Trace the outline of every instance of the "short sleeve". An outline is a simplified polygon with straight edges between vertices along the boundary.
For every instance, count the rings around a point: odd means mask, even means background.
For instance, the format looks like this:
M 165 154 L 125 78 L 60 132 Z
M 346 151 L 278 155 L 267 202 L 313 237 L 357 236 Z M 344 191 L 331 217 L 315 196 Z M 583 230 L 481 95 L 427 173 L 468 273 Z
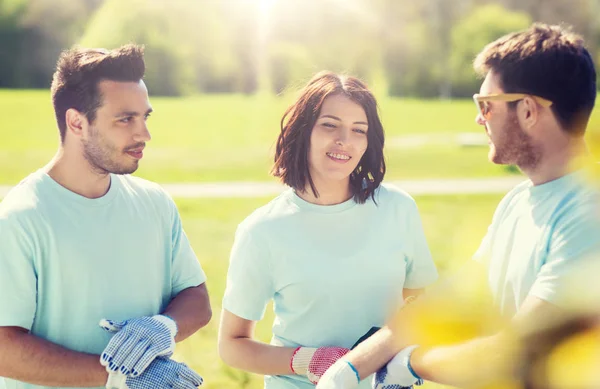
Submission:
M 472 257 L 472 260 L 483 265 L 487 268 L 491 258 L 493 242 L 497 227 L 502 219 L 506 209 L 511 203 L 514 197 L 520 193 L 523 187 L 523 184 L 506 194 L 497 207 L 492 218 L 492 221 L 487 230 L 486 234 L 482 240 L 478 248 Z
M 491 253 L 492 229 L 492 225 L 490 225 L 483 239 L 478 248 L 474 254 L 472 260 L 483 265 L 487 267 L 489 264 Z
M 272 269 L 269 265 L 269 252 L 266 242 L 259 240 L 247 229 L 240 226 L 236 232 L 234 244 L 231 251 L 226 288 L 223 300 L 223 308 L 236 315 L 247 320 L 257 321 L 263 318 L 267 304 L 274 297 L 274 290 L 272 280 Z
M 22 225 L 18 221 L 0 217 L 0 326 L 15 326 L 31 330 L 36 312 L 37 280 L 34 262 L 34 247 L 30 236 Z
M 416 204 L 413 203 L 409 213 L 409 231 L 411 232 L 412 244 L 411 250 L 408 254 L 407 263 L 406 278 L 404 287 L 410 289 L 418 289 L 426 287 L 436 281 L 438 277 L 438 273 L 430 252 L 423 229 L 421 219 Z
M 206 276 L 193 250 L 185 232 L 182 226 L 180 215 L 174 202 L 170 200 L 172 215 L 172 226 L 171 230 L 172 250 L 172 296 L 174 297 L 179 293 L 185 289 L 198 286 L 206 281 Z
M 570 303 L 566 300 L 569 296 L 578 297 L 573 294 L 581 287 L 580 293 L 589 294 L 590 290 L 596 282 L 597 274 L 587 275 L 584 269 L 591 268 L 600 262 L 600 217 L 597 213 L 597 208 L 581 207 L 568 213 L 556 225 L 552 233 L 547 256 L 531 289 L 529 294 L 560 306 L 565 306 Z

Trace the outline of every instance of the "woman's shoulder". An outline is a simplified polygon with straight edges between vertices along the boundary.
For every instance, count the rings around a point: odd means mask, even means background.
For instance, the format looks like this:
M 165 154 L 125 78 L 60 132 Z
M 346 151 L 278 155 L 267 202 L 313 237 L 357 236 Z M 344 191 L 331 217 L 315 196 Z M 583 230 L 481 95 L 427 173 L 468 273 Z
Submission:
M 410 196 L 407 192 L 396 186 L 388 183 L 383 183 L 375 190 L 375 201 L 378 205 L 381 204 L 382 206 L 403 207 L 407 207 L 412 208 L 416 207 L 416 203 L 412 196 Z
M 239 228 L 249 231 L 260 230 L 268 230 L 277 226 L 280 222 L 284 218 L 295 210 L 290 201 L 291 191 L 292 190 L 288 189 L 272 200 L 256 209 L 251 213 L 240 223 Z

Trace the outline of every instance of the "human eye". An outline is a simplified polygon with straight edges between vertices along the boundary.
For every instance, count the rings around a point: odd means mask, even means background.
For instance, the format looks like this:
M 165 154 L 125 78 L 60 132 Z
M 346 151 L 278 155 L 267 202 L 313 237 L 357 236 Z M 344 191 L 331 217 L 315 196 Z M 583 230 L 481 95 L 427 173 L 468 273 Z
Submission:
M 336 125 L 332 123 L 328 122 L 324 122 L 323 124 L 322 122 L 322 126 L 329 128 L 336 128 Z
M 123 118 L 122 118 L 118 120 L 121 123 L 126 124 L 130 123 L 133 119 L 133 117 L 132 116 L 128 116 Z
M 491 104 L 488 102 L 483 102 L 483 106 L 484 110 L 483 109 L 484 115 L 488 114 L 491 110 Z
M 357 128 L 353 130 L 355 132 L 360 134 L 364 134 L 363 135 L 367 133 L 368 132 L 364 130 L 359 128 Z

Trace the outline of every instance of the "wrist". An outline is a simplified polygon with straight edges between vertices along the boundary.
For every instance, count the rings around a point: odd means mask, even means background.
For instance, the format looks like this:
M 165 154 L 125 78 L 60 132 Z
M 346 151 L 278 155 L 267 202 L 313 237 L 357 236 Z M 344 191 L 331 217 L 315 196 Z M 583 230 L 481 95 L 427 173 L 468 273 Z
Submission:
M 355 388 L 359 385 L 360 381 L 357 369 L 355 367 L 351 362 L 345 359 L 340 359 L 329 368 L 321 378 L 317 386 L 320 389 L 333 389 L 338 388 L 351 389 Z
M 348 349 L 335 346 L 324 346 L 326 347 L 310 348 L 301 347 L 295 350 L 292 360 L 291 366 L 296 375 L 305 375 L 314 385 L 318 382 L 324 373 L 334 364 L 350 351 Z
M 152 318 L 160 323 L 165 325 L 169 330 L 171 335 L 173 338 L 177 335 L 178 331 L 178 326 L 175 320 L 171 317 L 165 314 L 159 314 L 161 315 L 156 315 L 152 317 Z
M 416 385 L 420 385 L 424 382 L 423 381 L 422 377 L 415 371 L 411 363 L 411 358 L 413 354 L 413 352 L 420 346 L 416 345 L 412 345 L 407 347 L 399 353 L 403 354 L 402 358 L 402 362 L 417 381 Z
M 350 361 L 346 360 L 340 360 L 341 362 L 347 364 L 355 375 L 357 385 L 359 382 L 360 384 L 360 376 L 357 369 L 356 368 Z
M 126 376 L 124 374 L 117 372 L 113 372 L 108 374 L 108 377 L 106 381 L 106 386 L 104 386 L 108 389 L 120 389 L 125 387 Z
M 309 366 L 312 359 L 314 355 L 318 348 L 298 347 L 294 352 L 291 359 L 290 364 L 291 369 L 294 374 L 299 375 L 307 375 Z

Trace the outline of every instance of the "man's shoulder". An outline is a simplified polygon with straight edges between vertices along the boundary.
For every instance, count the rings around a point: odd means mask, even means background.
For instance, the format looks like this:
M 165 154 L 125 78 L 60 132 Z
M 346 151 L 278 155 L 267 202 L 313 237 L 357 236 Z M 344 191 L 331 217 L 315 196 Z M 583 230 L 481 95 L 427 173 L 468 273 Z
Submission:
M 516 209 L 515 205 L 521 203 L 526 197 L 526 193 L 532 187 L 532 183 L 529 179 L 525 179 L 518 184 L 507 193 L 504 196 L 500 201 L 498 205 L 494 214 L 494 219 L 499 219 L 504 213 L 507 210 Z
M 523 181 L 518 184 L 513 188 L 504 196 L 502 201 L 509 200 L 514 198 L 525 192 L 530 188 L 531 188 L 533 184 L 532 184 L 531 180 L 524 178 Z
M 560 198 L 556 199 L 556 205 L 553 213 L 557 224 L 568 223 L 584 224 L 588 228 L 593 226 L 595 231 L 600 232 L 600 189 L 592 183 L 579 182 L 560 195 Z
M 598 182 L 593 180 L 593 178 L 586 175 L 582 172 L 574 178 L 573 183 L 566 194 L 566 196 L 570 203 L 586 206 L 591 206 L 596 207 L 600 202 L 600 187 Z
M 132 197 L 136 197 L 142 199 L 146 198 L 152 200 L 156 200 L 171 201 L 171 196 L 160 184 L 138 177 L 130 175 L 112 175 L 113 179 L 118 179 L 125 193 Z
M 25 217 L 35 217 L 39 215 L 39 208 L 46 198 L 43 194 L 44 181 L 42 172 L 38 171 L 29 175 L 11 189 L 0 203 L 0 219 L 9 220 L 13 220 Z

